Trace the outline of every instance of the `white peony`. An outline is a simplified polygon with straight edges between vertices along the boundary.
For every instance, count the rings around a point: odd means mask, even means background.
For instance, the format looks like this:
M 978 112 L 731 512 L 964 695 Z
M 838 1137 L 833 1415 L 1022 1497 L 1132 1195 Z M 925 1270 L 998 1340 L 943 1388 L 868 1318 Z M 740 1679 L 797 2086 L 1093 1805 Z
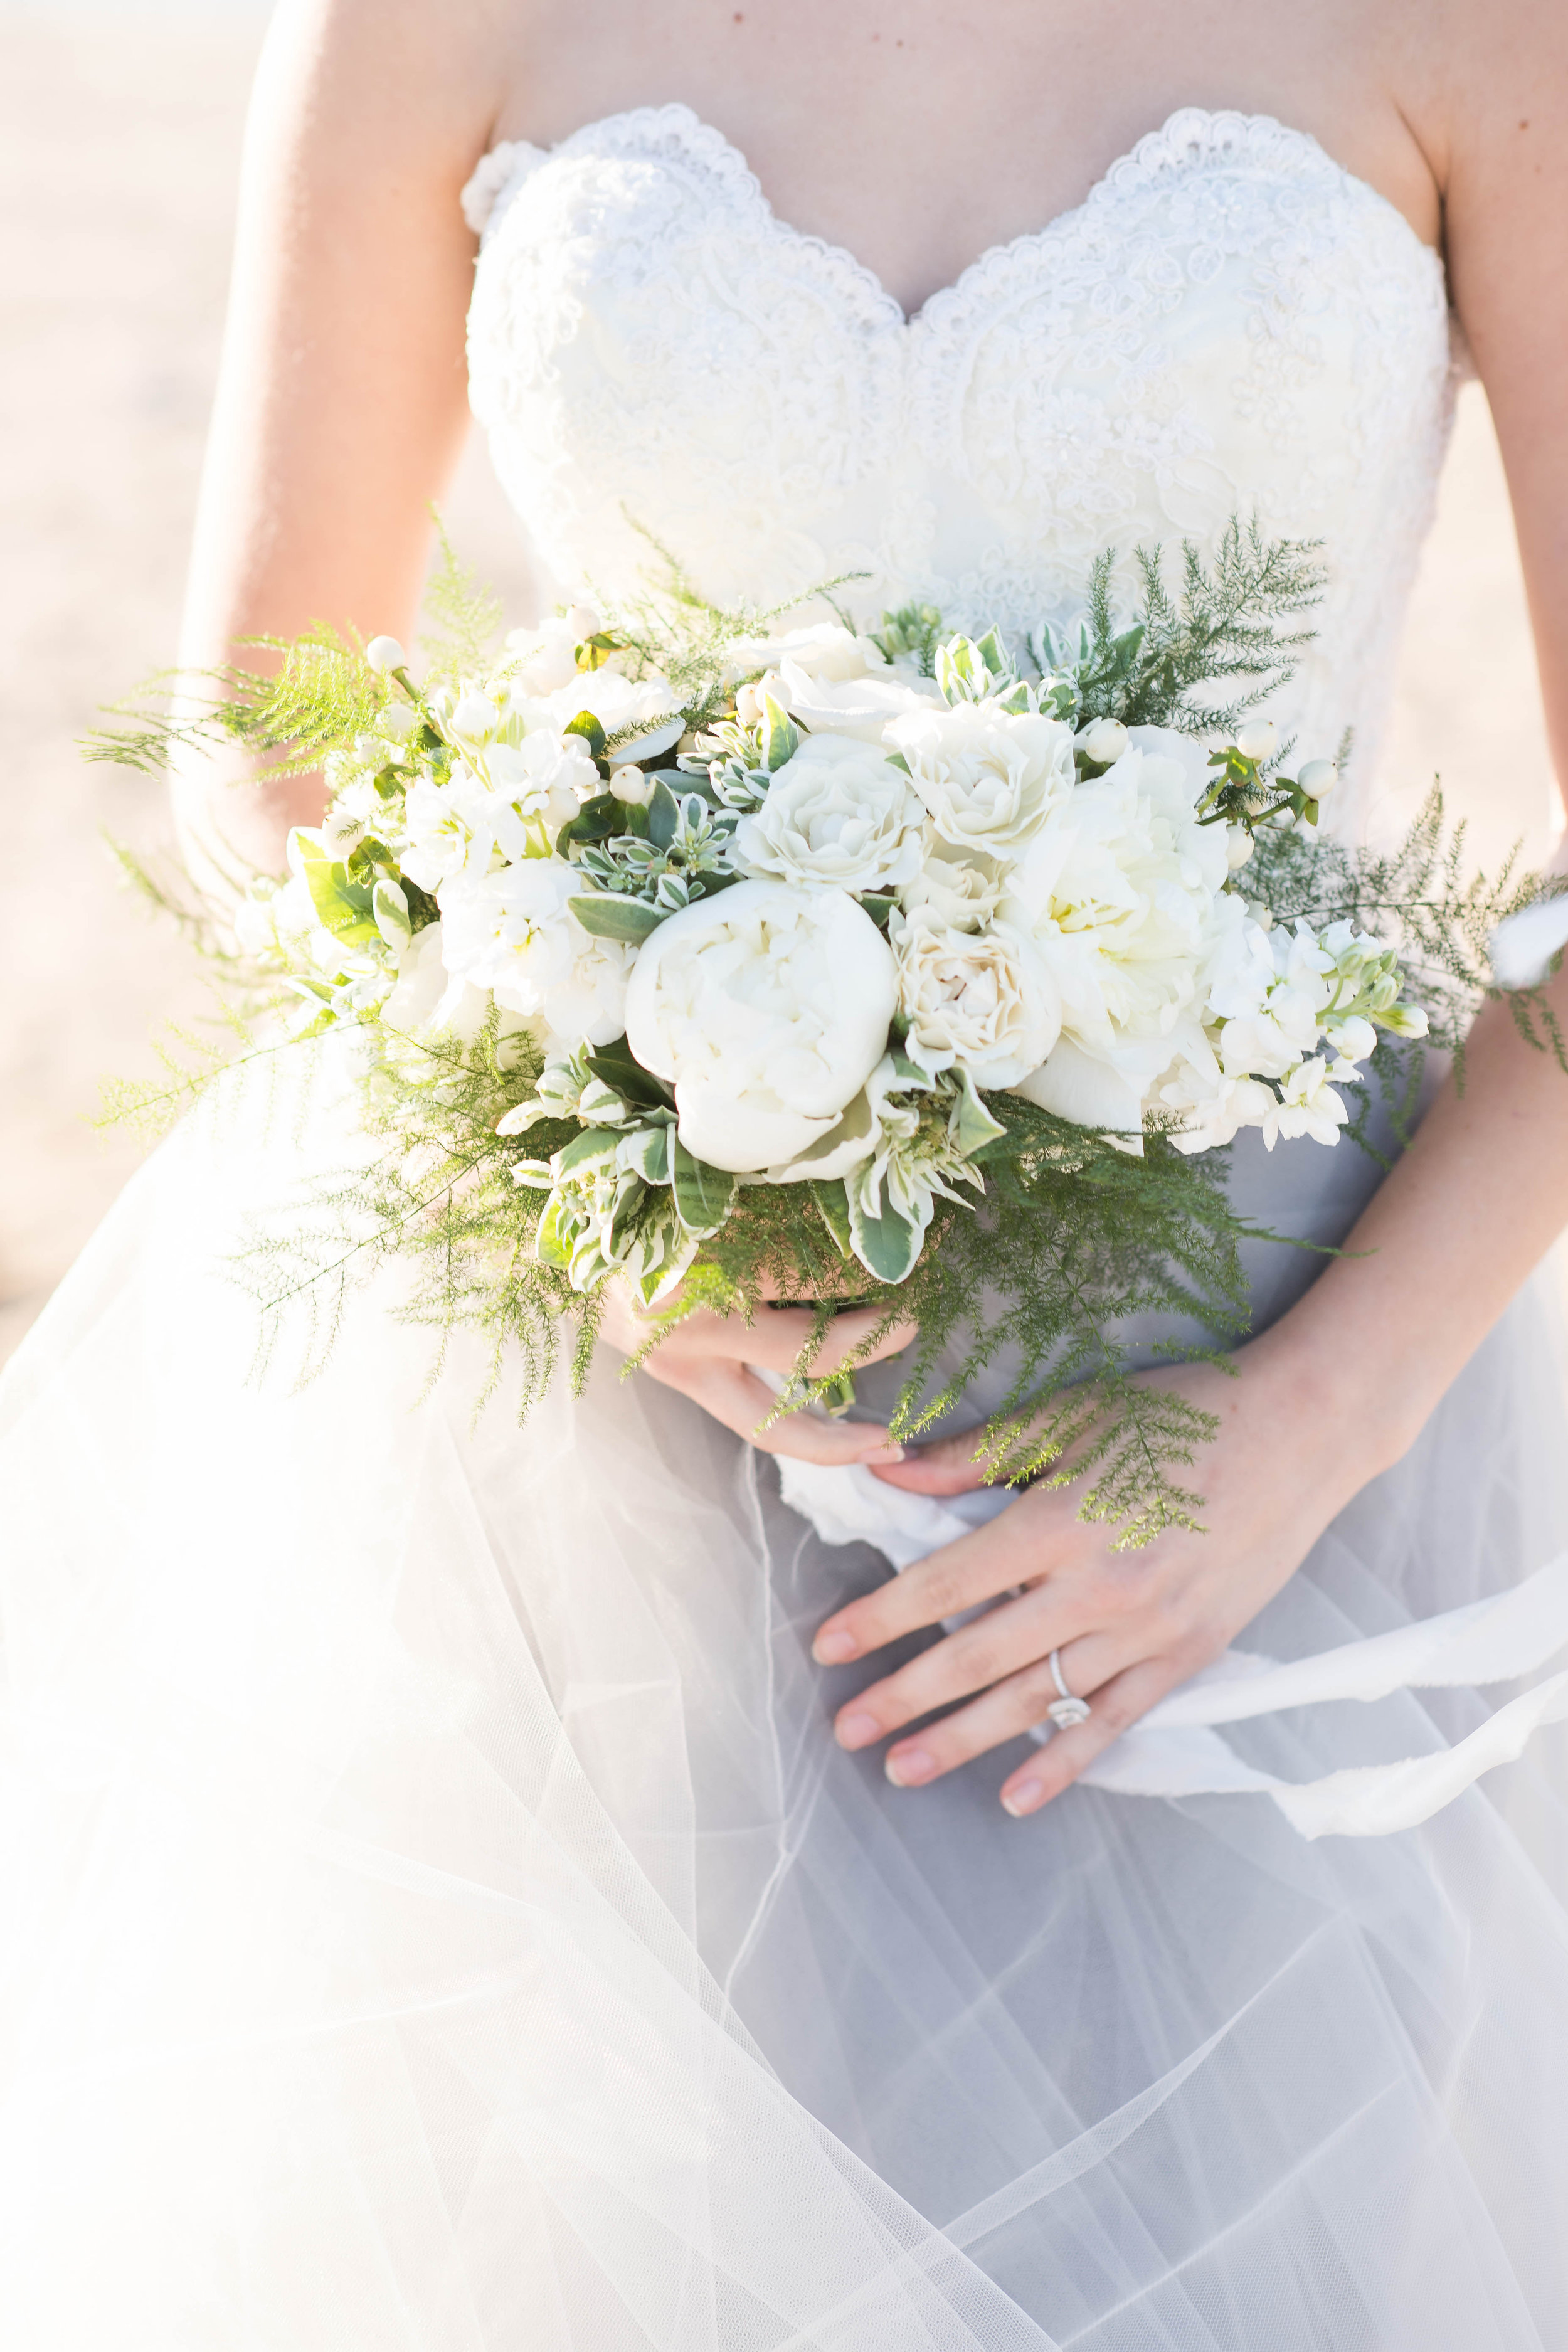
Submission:
M 923 834 L 921 863 L 914 876 L 898 893 L 905 913 L 924 915 L 932 924 L 963 930 L 975 930 L 992 922 L 1004 894 L 1008 868 L 997 859 L 980 853 L 962 854 L 941 840 L 928 822 Z
M 898 968 L 900 1012 L 908 1024 L 905 1050 L 914 1064 L 931 1075 L 956 1066 L 967 1070 L 978 1087 L 1010 1087 L 1037 1067 L 1056 1045 L 1060 1030 L 1060 998 L 1049 974 L 1029 940 L 1003 926 L 975 935 L 895 914 L 889 928 Z
M 1047 813 L 1073 793 L 1075 775 L 1073 733 L 1065 724 L 1047 716 L 1004 711 L 994 701 L 921 708 L 895 719 L 886 730 L 886 745 L 902 754 L 937 835 L 954 849 L 1009 859 L 1018 857 L 1039 829 Z
M 742 819 L 734 835 L 734 861 L 742 873 L 860 891 L 890 889 L 913 877 L 921 859 L 921 805 L 904 773 L 874 747 L 840 735 L 806 736 L 795 754 L 774 773 L 761 812 Z
M 1174 1055 L 1179 1024 L 1196 1015 L 1227 864 L 1223 827 L 1200 827 L 1194 810 L 1208 779 L 1202 751 L 1183 739 L 1140 728 L 1127 751 L 1104 775 L 1054 807 L 1014 870 L 1001 913 L 1033 938 L 1061 993 L 1063 1038 L 1041 1073 L 1020 1090 L 1044 1107 L 1085 1124 L 1134 1128 L 1146 1093 Z
M 897 996 L 893 955 L 875 924 L 847 893 L 753 878 L 692 905 L 660 926 L 640 950 L 626 996 L 625 1030 L 633 1053 L 645 1067 L 675 1086 L 679 1139 L 695 1157 L 731 1171 L 753 1172 L 792 1160 L 834 1124 L 884 1055 Z
M 541 1016 L 552 1038 L 574 1047 L 584 1039 L 598 1046 L 620 1035 L 634 950 L 586 933 L 570 910 L 568 900 L 582 886 L 575 869 L 566 860 L 536 858 L 482 875 L 464 874 L 440 892 L 444 962 L 448 971 L 493 994 L 499 1005 L 525 1016 Z

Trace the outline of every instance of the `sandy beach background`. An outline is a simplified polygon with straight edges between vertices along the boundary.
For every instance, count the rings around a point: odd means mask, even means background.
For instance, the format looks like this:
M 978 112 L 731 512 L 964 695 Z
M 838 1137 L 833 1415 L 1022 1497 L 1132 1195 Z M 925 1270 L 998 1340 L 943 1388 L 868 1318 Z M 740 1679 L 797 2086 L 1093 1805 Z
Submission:
M 73 747 L 102 703 L 172 657 L 205 420 L 220 335 L 240 135 L 263 11 L 216 4 L 155 12 L 121 3 L 109 7 L 0 5 L 0 650 L 5 856 L 0 865 L 0 1359 L 13 1349 L 140 1156 L 129 1138 L 93 1133 L 100 1079 L 152 1068 L 151 1041 L 165 1023 L 200 1020 L 206 1003 L 182 950 L 122 889 L 98 836 L 106 828 L 154 853 L 167 838 L 158 790 L 121 769 L 83 764 Z M 1417 798 L 1436 772 L 1472 819 L 1478 857 L 1489 858 L 1521 835 L 1538 849 L 1551 820 L 1549 768 L 1502 476 L 1482 395 L 1468 388 L 1409 625 L 1384 782 L 1391 806 Z M 447 508 L 458 550 L 502 587 L 516 619 L 530 618 L 528 577 L 487 460 L 472 446 Z

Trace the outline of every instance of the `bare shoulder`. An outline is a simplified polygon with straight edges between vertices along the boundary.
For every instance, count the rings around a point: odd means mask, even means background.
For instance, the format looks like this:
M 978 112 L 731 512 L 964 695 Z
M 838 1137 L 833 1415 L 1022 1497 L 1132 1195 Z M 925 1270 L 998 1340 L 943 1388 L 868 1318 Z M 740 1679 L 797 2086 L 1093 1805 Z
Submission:
M 407 170 L 456 169 L 473 160 L 487 143 L 508 82 L 518 35 L 531 11 L 525 0 L 280 0 L 270 25 L 258 80 L 258 108 L 289 119 L 297 136 L 324 163 L 333 152 L 357 166 L 370 154 L 384 177 L 393 181 Z
M 1552 181 L 1568 161 L 1568 9 L 1562 0 L 1392 0 L 1392 30 L 1412 124 L 1428 153 L 1447 199 L 1463 203 L 1505 175 L 1517 200 L 1523 200 L 1529 183 Z

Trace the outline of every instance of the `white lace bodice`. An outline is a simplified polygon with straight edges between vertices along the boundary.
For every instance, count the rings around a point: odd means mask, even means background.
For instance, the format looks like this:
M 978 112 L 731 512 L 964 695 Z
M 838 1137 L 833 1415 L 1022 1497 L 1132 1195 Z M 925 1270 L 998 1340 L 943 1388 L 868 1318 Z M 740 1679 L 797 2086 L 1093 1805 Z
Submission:
M 650 530 L 712 597 L 774 601 L 847 571 L 872 575 L 842 593 L 862 613 L 918 594 L 960 623 L 1018 630 L 1073 617 L 1095 552 L 1190 538 L 1210 548 L 1233 514 L 1256 512 L 1268 533 L 1323 541 L 1332 576 L 1313 646 L 1279 713 L 1310 752 L 1331 752 L 1345 724 L 1357 729 L 1364 779 L 1407 585 L 1430 509 L 1450 409 L 1450 334 L 1442 265 L 1395 209 L 1302 134 L 1268 119 L 1184 109 L 1114 166 L 1083 204 L 1044 228 L 987 253 L 910 320 L 858 261 L 778 220 L 738 151 L 683 105 L 616 114 L 546 150 L 513 142 L 485 157 L 464 194 L 482 243 L 468 329 L 472 396 L 501 478 L 556 583 L 622 591 L 651 566 Z

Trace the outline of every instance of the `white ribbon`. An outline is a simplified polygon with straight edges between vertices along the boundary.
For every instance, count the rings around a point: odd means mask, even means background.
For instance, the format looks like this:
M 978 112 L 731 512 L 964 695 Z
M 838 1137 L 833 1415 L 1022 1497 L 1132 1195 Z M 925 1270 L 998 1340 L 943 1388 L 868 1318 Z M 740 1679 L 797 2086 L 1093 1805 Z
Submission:
M 1343 1769 L 1309 1784 L 1292 1784 L 1247 1765 L 1212 1727 L 1329 1701 L 1370 1701 L 1406 1689 L 1480 1685 L 1528 1675 L 1568 1643 L 1568 1555 L 1563 1555 L 1507 1592 L 1384 1633 L 1286 1664 L 1247 1651 L 1231 1650 L 1168 1696 L 1086 1768 L 1083 1780 L 1123 1794 L 1171 1798 L 1215 1793 L 1266 1793 L 1302 1835 L 1379 1835 L 1416 1825 L 1444 1807 L 1494 1765 L 1517 1758 L 1538 1726 L 1568 1718 L 1568 1671 L 1512 1699 L 1458 1745 L 1385 1765 Z M 829 1544 L 870 1541 L 900 1570 L 991 1519 L 1014 1498 L 1006 1490 L 982 1489 L 941 1502 L 889 1486 L 864 1468 L 780 1461 L 783 1494 Z

